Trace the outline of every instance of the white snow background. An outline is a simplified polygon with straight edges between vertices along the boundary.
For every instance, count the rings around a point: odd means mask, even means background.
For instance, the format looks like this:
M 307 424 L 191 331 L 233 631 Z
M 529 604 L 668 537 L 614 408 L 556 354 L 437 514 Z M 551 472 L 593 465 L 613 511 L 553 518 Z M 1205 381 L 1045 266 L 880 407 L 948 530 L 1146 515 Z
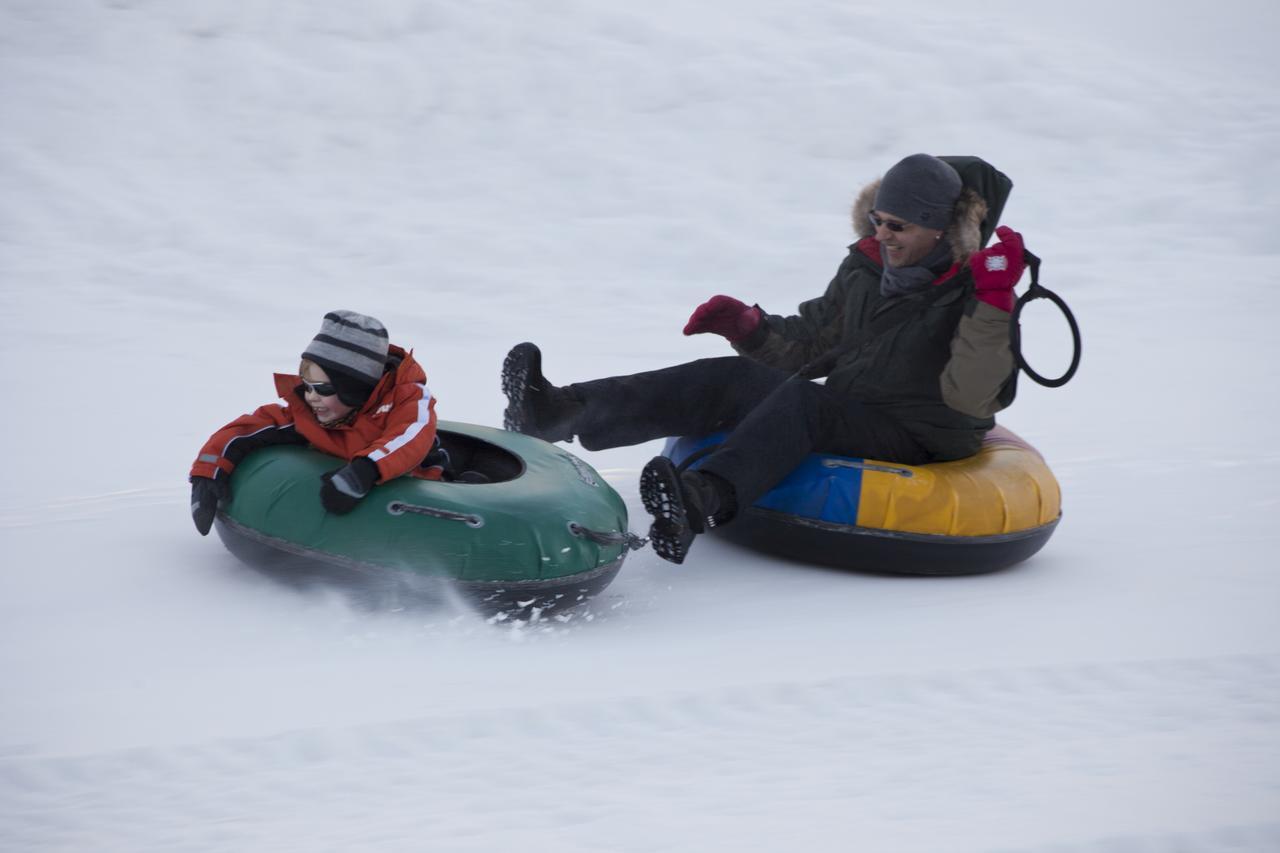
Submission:
M 0 0 L 0 347 L 5 404 L 0 512 L 0 848 L 6 851 L 405 850 L 476 851 L 1280 851 L 1280 487 L 1280 344 L 1280 62 L 1273 53 L 1280 16 L 1271 2 L 863 3 L 366 0 L 362 3 Z M 1075 308 L 1086 338 L 1080 375 L 1060 391 L 1027 382 L 1001 421 L 1041 449 L 1063 485 L 1065 520 L 1041 554 L 1007 573 L 959 579 L 890 578 L 816 569 L 701 539 L 681 568 L 639 552 L 600 599 L 563 620 L 489 622 L 454 608 L 358 605 L 341 589 L 292 590 L 244 567 L 190 524 L 185 473 L 204 437 L 227 420 L 273 398 L 271 372 L 291 369 L 327 309 L 373 313 L 425 364 L 444 419 L 500 424 L 499 364 L 512 343 L 538 341 L 553 381 L 593 378 L 729 352 L 720 338 L 679 334 L 691 309 L 719 292 L 784 313 L 823 290 L 852 240 L 848 212 L 856 190 L 914 151 L 983 155 L 1016 181 L 1005 218 L 1044 259 L 1043 280 Z M 1046 302 L 1023 322 L 1030 357 L 1049 374 L 1066 364 L 1066 329 Z M 659 444 L 583 455 L 618 487 L 643 533 L 635 475 Z

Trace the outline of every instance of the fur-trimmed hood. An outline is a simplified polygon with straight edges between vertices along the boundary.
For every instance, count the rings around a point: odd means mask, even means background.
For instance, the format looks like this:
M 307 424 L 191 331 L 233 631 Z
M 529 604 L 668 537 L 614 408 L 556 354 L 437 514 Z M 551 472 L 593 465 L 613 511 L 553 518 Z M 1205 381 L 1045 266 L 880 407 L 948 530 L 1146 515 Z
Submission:
M 951 222 L 943 232 L 952 248 L 952 255 L 954 262 L 962 264 L 974 253 L 982 249 L 981 224 L 988 210 L 987 204 L 979 194 L 966 186 L 957 201 Z M 859 194 L 852 208 L 852 224 L 855 233 L 860 239 L 873 236 L 874 232 L 868 217 L 873 208 L 875 197 L 881 181 L 877 180 L 864 187 Z

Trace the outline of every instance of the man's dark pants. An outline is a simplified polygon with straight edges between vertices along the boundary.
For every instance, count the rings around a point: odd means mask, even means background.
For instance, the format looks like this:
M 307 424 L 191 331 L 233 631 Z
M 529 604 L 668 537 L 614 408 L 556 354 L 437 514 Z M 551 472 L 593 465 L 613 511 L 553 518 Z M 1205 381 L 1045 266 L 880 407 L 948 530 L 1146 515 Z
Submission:
M 731 429 L 725 441 L 701 463 L 700 470 L 712 472 L 733 485 L 739 507 L 749 506 L 786 476 L 812 451 L 914 464 L 928 462 L 928 453 L 891 417 L 810 381 L 789 378 L 791 374 L 738 356 L 700 360 L 660 370 L 573 384 L 570 388 L 585 404 L 574 425 L 583 448 L 594 450 L 632 445 L 667 436 L 701 435 Z

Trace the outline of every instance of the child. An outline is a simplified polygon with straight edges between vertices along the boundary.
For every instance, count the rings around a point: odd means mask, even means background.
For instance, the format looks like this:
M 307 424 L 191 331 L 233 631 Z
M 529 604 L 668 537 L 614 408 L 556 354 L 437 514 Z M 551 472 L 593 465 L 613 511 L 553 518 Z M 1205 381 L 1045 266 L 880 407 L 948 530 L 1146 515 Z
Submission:
M 440 467 L 420 467 L 436 443 L 435 401 L 425 384 L 426 375 L 409 351 L 389 343 L 385 327 L 375 318 L 348 311 L 326 313 L 320 331 L 303 354 L 298 376 L 275 374 L 276 390 L 287 405 L 267 404 L 223 427 L 206 442 L 191 470 L 193 520 L 200 535 L 208 535 L 220 503 L 230 501 L 230 474 L 245 456 L 262 447 L 281 444 L 307 444 L 347 461 L 347 465 L 321 476 L 320 497 L 325 510 L 337 514 L 349 513 L 374 485 L 408 473 L 426 479 L 440 479 Z

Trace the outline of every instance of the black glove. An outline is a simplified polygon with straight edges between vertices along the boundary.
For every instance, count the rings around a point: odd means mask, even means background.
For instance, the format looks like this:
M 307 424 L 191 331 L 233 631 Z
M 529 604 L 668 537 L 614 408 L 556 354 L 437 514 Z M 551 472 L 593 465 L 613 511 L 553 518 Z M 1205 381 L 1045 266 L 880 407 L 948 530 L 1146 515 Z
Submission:
M 378 471 L 375 463 L 365 457 L 358 457 L 347 465 L 322 475 L 323 484 L 320 491 L 321 503 L 327 511 L 334 514 L 343 515 L 353 510 L 361 499 L 371 490 L 378 478 Z
M 207 535 L 211 528 L 220 503 L 230 502 L 231 494 L 228 477 L 223 476 L 213 479 L 194 475 L 191 479 L 192 487 L 191 510 L 194 523 L 201 536 Z

